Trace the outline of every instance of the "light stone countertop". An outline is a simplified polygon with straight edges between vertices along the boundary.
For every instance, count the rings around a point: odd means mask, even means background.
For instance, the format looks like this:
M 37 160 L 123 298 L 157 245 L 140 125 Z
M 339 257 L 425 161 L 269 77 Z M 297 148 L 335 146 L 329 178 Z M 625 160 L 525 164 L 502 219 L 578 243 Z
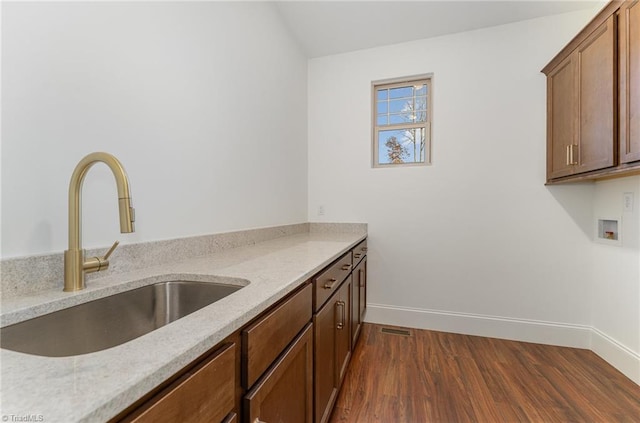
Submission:
M 220 342 L 365 238 L 367 234 L 351 233 L 301 233 L 224 251 L 209 255 L 90 281 L 85 290 L 77 293 L 63 293 L 60 288 L 25 297 L 3 299 L 1 319 L 3 326 L 73 305 L 152 283 L 182 277 L 194 280 L 214 281 L 216 277 L 230 277 L 240 284 L 249 281 L 248 285 L 223 299 L 150 333 L 119 346 L 97 352 L 71 357 L 43 357 L 0 349 L 0 414 L 3 421 L 84 422 L 107 421 Z

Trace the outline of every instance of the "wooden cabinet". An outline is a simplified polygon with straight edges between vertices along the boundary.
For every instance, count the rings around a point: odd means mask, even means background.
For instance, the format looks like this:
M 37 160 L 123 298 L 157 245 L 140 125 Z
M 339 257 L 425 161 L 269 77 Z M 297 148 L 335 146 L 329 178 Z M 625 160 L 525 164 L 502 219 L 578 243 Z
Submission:
M 552 179 L 607 168 L 615 165 L 616 150 L 616 130 L 615 126 L 617 89 L 616 79 L 616 18 L 612 15 L 579 44 L 571 54 L 547 70 L 547 179 Z
M 577 131 L 575 139 L 575 147 L 572 152 L 572 158 L 575 168 L 575 173 L 581 173 L 613 166 L 615 162 L 616 148 L 616 130 L 615 126 L 617 90 L 616 65 L 616 41 L 617 33 L 615 16 L 610 16 L 605 23 L 601 24 L 577 49 L 575 53 L 577 91 Z
M 313 405 L 312 401 L 313 379 L 313 353 L 312 324 L 309 323 L 263 377 L 258 382 L 245 397 L 245 421 L 252 423 L 265 422 L 280 422 L 313 423 Z
M 288 422 L 313 423 L 313 331 L 311 322 L 312 314 L 312 285 L 307 283 L 242 331 L 243 348 L 242 357 L 242 375 L 243 385 L 248 391 L 244 399 L 244 421 L 249 423 L 266 422 Z
M 236 378 L 236 343 L 223 346 L 191 370 L 186 373 L 122 421 L 128 422 L 143 423 L 204 422 L 226 422 L 233 421 L 235 415 L 233 411 L 235 406 Z
M 363 321 L 366 308 L 366 287 L 367 265 L 366 255 L 353 270 L 352 291 L 351 323 L 352 349 L 354 349 L 358 339 Z
M 640 0 L 623 2 L 618 14 L 619 78 L 619 151 L 620 163 L 625 164 L 640 160 Z
M 112 422 L 188 422 L 255 423 L 262 422 L 307 423 L 328 421 L 349 365 L 352 350 L 357 339 L 366 305 L 366 289 L 367 241 L 364 240 L 284 298 L 227 338 L 202 359 L 198 360 L 114 418 Z
M 556 183 L 626 176 L 640 173 L 640 0 L 623 1 L 613 0 L 542 70 L 547 76 L 547 183 Z
M 563 61 L 547 74 L 547 179 L 551 179 L 566 176 L 573 173 L 573 167 L 570 156 L 570 146 L 574 145 L 575 131 L 574 127 L 575 119 L 575 65 L 572 55 Z
M 338 390 L 340 389 L 346 373 L 351 355 L 351 338 L 350 334 L 351 322 L 351 284 L 352 276 L 350 275 L 335 296 L 336 301 L 335 314 L 336 356 L 336 377 Z
M 335 328 L 336 318 L 336 305 L 334 300 L 327 304 L 317 313 L 313 316 L 314 332 L 314 405 L 315 411 L 314 422 L 319 423 L 328 421 L 334 404 L 337 397 L 338 389 L 335 370 L 336 366 L 336 359 L 335 355 L 336 343 Z
M 248 390 L 257 380 L 272 364 L 302 329 L 305 325 L 311 321 L 312 311 L 312 285 L 308 283 L 299 290 L 258 320 L 242 331 L 242 337 L 243 387 Z
M 351 272 L 352 268 L 352 252 L 349 251 L 320 273 L 313 279 L 314 287 L 314 311 L 317 311 L 338 288 L 340 285 Z
M 314 316 L 314 342 L 315 364 L 314 369 L 315 383 L 315 423 L 323 423 L 328 421 L 349 363 L 351 352 L 351 339 L 350 334 L 351 322 L 350 303 L 351 291 L 351 274 L 334 294 Z
M 367 260 L 366 256 L 368 249 L 367 244 L 367 240 L 364 240 L 353 249 L 353 260 L 354 266 L 352 284 L 352 292 L 351 297 L 352 301 L 351 310 L 351 325 L 352 349 L 354 349 L 359 336 L 366 308 L 366 287 L 367 265 Z
M 365 239 L 335 262 L 317 275 L 313 280 L 315 293 L 314 302 L 314 423 L 326 423 L 329 419 L 348 368 L 352 352 L 358 338 L 366 306 L 366 292 L 367 240 Z

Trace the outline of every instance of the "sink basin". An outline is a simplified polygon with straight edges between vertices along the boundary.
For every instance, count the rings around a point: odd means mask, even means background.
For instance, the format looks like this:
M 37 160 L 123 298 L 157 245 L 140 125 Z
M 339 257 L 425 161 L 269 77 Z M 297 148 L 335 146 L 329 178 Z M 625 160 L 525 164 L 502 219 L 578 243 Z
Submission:
M 5 349 L 42 356 L 57 357 L 73 356 L 98 351 L 119 345 L 148 333 L 198 310 L 223 298 L 242 288 L 242 286 L 216 283 L 188 281 L 168 281 L 154 284 L 99 299 L 9 326 L 0 329 L 0 346 Z

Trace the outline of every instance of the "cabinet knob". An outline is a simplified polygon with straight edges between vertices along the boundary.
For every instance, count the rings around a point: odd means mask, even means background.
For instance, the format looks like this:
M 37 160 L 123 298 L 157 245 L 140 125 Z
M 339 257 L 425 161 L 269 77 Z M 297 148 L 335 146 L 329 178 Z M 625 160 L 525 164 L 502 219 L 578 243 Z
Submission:
M 363 255 L 360 253 L 356 253 L 355 252 L 354 257 L 358 259 L 359 258 Z
M 338 280 L 334 278 L 330 278 L 327 283 L 324 284 L 323 288 L 326 289 L 332 289 L 337 281 Z
M 352 265 L 350 264 L 345 264 L 342 266 L 342 270 L 350 270 Z

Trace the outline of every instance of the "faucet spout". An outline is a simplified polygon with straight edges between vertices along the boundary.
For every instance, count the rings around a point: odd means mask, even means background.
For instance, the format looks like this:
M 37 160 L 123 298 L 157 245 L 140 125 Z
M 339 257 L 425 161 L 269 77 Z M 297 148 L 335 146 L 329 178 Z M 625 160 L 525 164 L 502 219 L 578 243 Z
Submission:
M 75 168 L 70 181 L 69 190 L 69 249 L 65 251 L 64 282 L 64 291 L 73 291 L 85 289 L 84 273 L 100 271 L 108 267 L 108 256 L 113 249 L 103 258 L 95 257 L 85 260 L 81 236 L 81 197 L 83 181 L 89 169 L 96 163 L 101 162 L 106 164 L 112 172 L 115 178 L 117 187 L 119 208 L 120 232 L 125 233 L 134 232 L 134 224 L 135 216 L 131 201 L 128 177 L 121 163 L 111 153 L 97 152 L 88 155 L 81 160 Z

